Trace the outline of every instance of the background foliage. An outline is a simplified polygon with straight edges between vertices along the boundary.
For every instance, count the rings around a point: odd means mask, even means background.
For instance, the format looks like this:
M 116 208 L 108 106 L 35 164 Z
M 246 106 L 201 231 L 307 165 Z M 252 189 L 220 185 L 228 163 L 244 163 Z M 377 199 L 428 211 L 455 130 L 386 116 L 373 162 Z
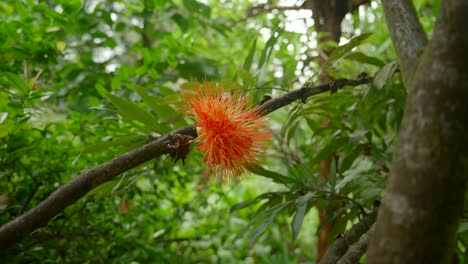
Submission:
M 324 36 L 316 35 L 309 13 L 296 11 L 272 12 L 246 19 L 246 12 L 253 4 L 249 1 L 143 0 L 121 1 L 56 1 L 9 0 L 0 2 L 0 96 L 0 224 L 4 223 L 36 205 L 55 189 L 81 172 L 128 151 L 172 130 L 192 123 L 180 110 L 182 103 L 179 90 L 184 83 L 203 80 L 220 81 L 228 86 L 243 90 L 253 103 L 260 101 L 264 94 L 275 96 L 302 86 L 318 84 L 319 73 L 324 70 L 337 78 L 354 78 L 363 72 L 375 77 L 373 83 L 354 88 L 348 87 L 335 94 L 322 94 L 304 102 L 298 102 L 269 115 L 269 123 L 274 135 L 263 165 L 252 170 L 243 182 L 222 184 L 209 181 L 201 161 L 202 155 L 193 148 L 186 162 L 173 164 L 168 156 L 149 162 L 97 188 L 50 223 L 47 227 L 37 231 L 8 252 L 7 259 L 25 262 L 102 262 L 110 260 L 121 263 L 154 261 L 175 262 L 237 262 L 272 263 L 313 262 L 316 254 L 317 206 L 335 211 L 329 221 L 341 215 L 333 233 L 342 233 L 364 211 L 369 212 L 385 184 L 406 96 L 379 2 L 374 1 L 344 18 L 342 42 L 317 45 L 317 39 Z M 415 0 L 425 31 L 431 32 L 438 7 L 438 1 Z M 318 162 L 331 155 L 333 159 L 330 182 L 323 182 L 318 178 Z M 318 58 L 320 48 L 339 45 L 323 67 L 319 67 Z M 280 3 L 301 5 L 301 1 L 280 1 Z M 326 117 L 331 121 L 327 128 L 320 126 Z M 463 238 L 458 247 L 464 253 Z

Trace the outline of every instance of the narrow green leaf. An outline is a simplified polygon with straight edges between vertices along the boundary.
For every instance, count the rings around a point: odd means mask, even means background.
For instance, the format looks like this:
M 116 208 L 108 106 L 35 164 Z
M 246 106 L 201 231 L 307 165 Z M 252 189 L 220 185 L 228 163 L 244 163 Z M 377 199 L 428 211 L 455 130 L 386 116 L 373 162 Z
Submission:
M 0 112 L 0 124 L 1 124 L 5 121 L 9 114 L 8 112 Z
M 352 208 L 352 205 L 348 204 L 346 204 L 346 205 L 334 211 L 330 214 L 322 221 L 317 229 L 317 230 L 321 230 L 324 227 L 329 223 L 339 216 L 342 215 L 346 214 L 346 212 L 347 210 Z
M 366 146 L 366 144 L 359 144 L 355 146 L 352 149 L 350 153 L 343 157 L 343 161 L 342 159 L 339 170 L 342 173 L 349 169 L 352 165 L 356 159 L 361 153 Z
M 255 38 L 254 42 L 253 42 L 248 54 L 248 55 L 245 59 L 243 67 L 246 71 L 249 71 L 251 67 L 253 61 L 253 57 L 255 53 L 257 41 L 257 38 Z
M 302 105 L 298 104 L 295 104 L 289 112 L 287 119 L 284 122 L 281 131 L 281 142 L 282 144 L 285 139 L 289 145 L 289 141 L 294 134 L 298 124 L 299 124 L 302 119 L 303 115 L 303 110 Z
M 40 70 L 36 75 L 36 76 L 29 80 L 28 85 L 28 87 L 34 87 L 32 86 L 36 83 L 43 71 L 44 70 Z
M 114 90 L 116 90 L 120 88 L 121 78 L 120 76 L 114 76 L 116 77 L 112 78 L 111 83 L 111 88 Z
M 273 32 L 269 39 L 267 41 L 261 55 L 259 62 L 259 69 L 261 69 L 264 64 L 266 64 L 270 57 L 273 50 L 273 48 L 277 41 L 279 37 L 283 31 L 281 28 L 280 30 Z
M 292 221 L 291 224 L 292 235 L 293 241 L 296 240 L 297 237 L 301 229 L 304 218 L 306 211 L 307 207 L 307 203 L 301 203 L 303 204 L 298 204 L 296 207 L 296 213 L 295 213 Z
M 282 197 L 284 194 L 284 192 L 268 192 L 260 195 L 253 199 L 248 200 L 235 205 L 231 207 L 230 212 L 231 213 L 232 213 L 243 208 L 247 207 L 252 204 L 259 202 L 266 199 L 269 200 L 276 197 Z
M 377 89 L 379 89 L 379 90 L 384 87 L 390 77 L 392 76 L 396 69 L 396 62 L 390 62 L 381 68 L 379 72 L 376 75 L 373 82 Z
M 107 98 L 109 98 L 114 105 L 124 117 L 141 122 L 148 128 L 153 131 L 161 134 L 165 132 L 160 128 L 159 123 L 155 116 L 146 110 L 140 107 L 128 100 L 114 95 L 107 92 Z
M 7 121 L 2 121 L 0 124 L 0 139 L 6 136 L 12 131 L 13 131 L 15 124 L 15 122 L 11 120 L 5 120 Z
M 294 138 L 295 138 L 297 128 L 298 128 L 301 123 L 300 120 L 298 120 L 291 124 L 288 130 L 287 137 L 287 142 L 286 140 L 287 145 L 290 145 L 291 140 Z
M 312 164 L 316 164 L 322 160 L 326 159 L 332 156 L 332 154 L 349 141 L 349 137 L 336 137 L 324 148 L 319 152 L 311 162 Z
M 235 212 L 243 208 L 248 207 L 248 206 L 257 202 L 259 201 L 256 199 L 249 199 L 251 200 L 244 201 L 240 203 L 236 204 L 235 205 L 231 207 L 230 212 L 231 213 Z
M 95 87 L 98 92 L 102 97 L 107 98 L 108 93 L 106 89 L 100 84 L 95 84 Z
M 176 23 L 183 32 L 187 31 L 187 30 L 189 27 L 189 23 L 187 19 L 186 19 L 181 15 L 177 13 L 171 17 Z
M 238 72 L 239 75 L 249 87 L 255 87 L 256 85 L 256 81 L 252 74 L 243 68 L 240 68 Z
M 372 33 L 365 33 L 351 39 L 348 43 L 341 46 L 337 47 L 329 57 L 327 62 L 324 67 L 325 69 L 329 69 L 333 67 L 338 61 L 338 60 L 342 58 L 350 52 L 352 51 L 352 49 L 362 44 L 371 34 Z
M 269 213 L 265 215 L 264 214 L 265 218 L 262 217 L 264 221 L 251 232 L 249 236 L 249 240 L 252 241 L 262 234 L 263 234 L 267 227 L 271 224 L 278 213 L 290 203 L 286 202 L 277 206 L 273 209 L 272 208 L 272 212 L 267 212 Z
M 30 88 L 21 77 L 13 73 L 9 72 L 5 72 L 4 75 L 6 77 L 6 81 L 15 89 L 24 95 L 28 95 Z
M 336 159 L 333 157 L 331 161 L 330 169 L 329 182 L 332 190 L 336 189 L 335 188 L 336 183 L 337 179 L 337 168 Z
M 275 182 L 287 185 L 287 184 L 291 184 L 295 183 L 295 180 L 286 176 L 279 174 L 279 173 L 267 170 L 260 166 L 256 166 L 248 169 L 250 171 L 255 174 L 268 178 L 272 179 Z
M 343 58 L 346 60 L 355 61 L 357 62 L 364 63 L 381 67 L 385 65 L 385 63 L 379 59 L 374 57 L 368 56 L 361 52 L 351 52 Z
M 204 17 L 209 18 L 211 13 L 211 9 L 209 6 L 195 0 L 183 0 L 183 3 L 186 8 L 193 13 L 199 13 L 204 16 Z
M 139 85 L 131 83 L 128 83 L 127 86 L 131 89 L 137 92 L 144 102 L 147 105 L 156 113 L 160 124 L 165 123 L 175 123 L 183 118 L 182 114 L 178 112 L 174 109 L 168 105 L 164 103 L 163 98 L 149 95 L 146 91 L 145 88 Z
M 273 211 L 281 205 L 282 204 L 278 205 L 282 200 L 282 196 L 287 192 L 271 192 L 260 195 L 253 200 L 257 200 L 259 201 L 263 199 L 270 199 L 265 203 L 256 211 L 256 215 L 254 219 L 249 222 L 247 226 L 246 226 L 238 233 L 234 239 L 234 240 L 238 239 L 244 235 L 250 228 L 260 221 L 264 219 Z

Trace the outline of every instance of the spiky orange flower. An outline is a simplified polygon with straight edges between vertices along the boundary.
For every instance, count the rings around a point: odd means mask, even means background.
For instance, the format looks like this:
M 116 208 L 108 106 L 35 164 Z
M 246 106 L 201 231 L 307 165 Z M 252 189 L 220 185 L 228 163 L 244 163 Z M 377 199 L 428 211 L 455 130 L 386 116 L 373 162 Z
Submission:
M 239 177 L 249 167 L 259 163 L 259 155 L 264 152 L 266 142 L 270 137 L 270 132 L 264 128 L 266 122 L 261 115 L 259 115 L 255 109 L 245 109 L 247 103 L 246 99 L 241 97 L 238 93 L 229 93 L 224 91 L 222 85 L 208 82 L 202 84 L 195 87 L 196 93 L 188 96 L 188 103 L 191 108 L 189 111 L 195 116 L 196 124 L 199 134 L 198 139 L 200 143 L 198 150 L 205 152 L 204 161 L 211 174 L 218 172 L 222 180 L 230 176 Z

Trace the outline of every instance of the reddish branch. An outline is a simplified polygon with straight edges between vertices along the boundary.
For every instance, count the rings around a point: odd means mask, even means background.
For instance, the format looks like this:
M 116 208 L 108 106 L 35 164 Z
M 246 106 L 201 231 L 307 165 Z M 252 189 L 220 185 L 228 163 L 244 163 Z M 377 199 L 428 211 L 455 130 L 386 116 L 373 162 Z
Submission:
M 178 138 L 172 135 L 182 135 L 196 138 L 197 134 L 195 126 L 191 125 L 176 130 L 162 137 L 143 146 L 85 172 L 56 190 L 47 198 L 32 209 L 0 227 L 0 251 L 17 242 L 36 229 L 46 226 L 51 220 L 69 206 L 74 203 L 93 189 L 117 176 L 122 173 L 138 166 L 161 155 L 173 153 Z M 364 76 L 356 80 L 341 79 L 331 83 L 313 87 L 306 87 L 287 93 L 280 97 L 266 101 L 262 105 L 258 106 L 258 110 L 263 116 L 291 103 L 298 100 L 305 101 L 308 97 L 331 90 L 340 89 L 346 86 L 356 86 L 370 82 L 371 78 Z

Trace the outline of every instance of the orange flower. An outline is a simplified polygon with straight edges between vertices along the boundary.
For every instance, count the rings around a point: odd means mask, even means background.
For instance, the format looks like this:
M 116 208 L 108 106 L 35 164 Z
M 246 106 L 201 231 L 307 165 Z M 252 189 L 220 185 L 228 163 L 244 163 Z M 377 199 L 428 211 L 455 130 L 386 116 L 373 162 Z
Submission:
M 239 177 L 246 169 L 259 163 L 259 155 L 264 152 L 266 142 L 270 137 L 270 133 L 264 129 L 266 121 L 259 115 L 255 109 L 245 109 L 247 102 L 246 98 L 241 98 L 237 92 L 233 94 L 225 92 L 220 84 L 205 82 L 201 85 L 195 86 L 196 94 L 188 95 L 188 103 L 191 108 L 190 113 L 194 114 L 197 128 L 199 134 L 198 139 L 200 143 L 198 150 L 205 152 L 204 161 L 212 174 L 218 171 L 222 181 L 229 176 Z

